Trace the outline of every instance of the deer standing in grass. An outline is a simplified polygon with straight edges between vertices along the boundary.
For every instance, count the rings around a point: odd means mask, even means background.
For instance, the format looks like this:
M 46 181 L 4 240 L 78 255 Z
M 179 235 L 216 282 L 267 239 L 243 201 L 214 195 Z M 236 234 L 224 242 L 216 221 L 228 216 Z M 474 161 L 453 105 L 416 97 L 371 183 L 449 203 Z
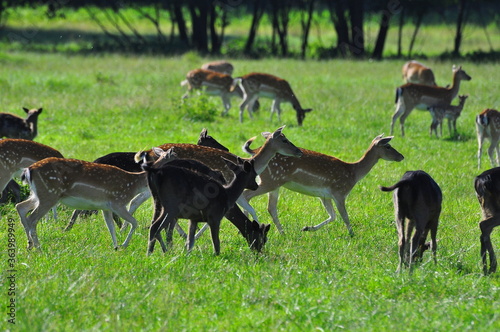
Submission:
M 20 175 L 23 169 L 40 160 L 50 157 L 56 157 L 63 158 L 62 154 L 58 151 L 50 147 L 30 140 L 20 139 L 0 139 L 0 192 L 3 192 L 6 187 L 12 179 L 12 178 Z
M 459 95 L 459 104 L 455 106 L 456 105 L 435 105 L 428 108 L 433 120 L 430 127 L 430 133 L 431 137 L 434 130 L 437 138 L 437 128 L 439 125 L 440 131 L 440 136 L 442 136 L 442 122 L 445 117 L 448 121 L 449 134 L 452 135 L 452 127 L 453 129 L 453 134 L 457 134 L 456 126 L 456 122 L 462 111 L 466 101 L 469 95 Z
M 346 199 L 353 188 L 373 167 L 381 159 L 392 161 L 400 161 L 404 159 L 403 155 L 393 148 L 389 143 L 393 137 L 385 137 L 381 135 L 374 138 L 369 147 L 360 160 L 354 163 L 348 163 L 327 155 L 301 148 L 303 154 L 301 158 L 294 159 L 278 155 L 270 161 L 267 169 L 260 176 L 261 182 L 257 191 L 246 191 L 242 194 L 248 202 L 253 197 L 269 193 L 268 210 L 278 230 L 283 234 L 283 229 L 278 217 L 277 208 L 280 186 L 306 195 L 320 198 L 320 199 L 330 218 L 314 226 L 303 227 L 303 231 L 315 231 L 334 220 L 336 216 L 332 203 L 334 201 L 350 235 L 354 235 L 345 206 Z M 251 139 L 243 147 L 248 153 L 253 154 L 260 150 L 250 150 Z
M 231 97 L 243 97 L 243 93 L 239 87 L 236 89 L 231 89 L 233 78 L 229 75 L 210 70 L 200 69 L 196 69 L 188 72 L 186 76 L 186 80 L 182 81 L 180 85 L 188 87 L 188 91 L 183 95 L 183 99 L 187 98 L 193 90 L 201 90 L 205 86 L 205 93 L 209 95 L 220 96 L 222 100 L 224 107 L 223 115 L 226 115 L 231 107 Z
M 206 63 L 201 66 L 201 69 L 214 71 L 228 75 L 232 75 L 234 69 L 233 65 L 229 62 L 224 60 L 220 60 L 218 61 L 214 61 Z
M 425 241 L 430 230 L 431 238 L 430 248 L 432 249 L 434 260 L 437 264 L 436 255 L 437 244 L 436 237 L 442 201 L 442 193 L 439 186 L 430 175 L 423 171 L 407 171 L 397 183 L 389 187 L 379 187 L 383 192 L 394 191 L 393 197 L 399 241 L 399 265 L 397 271 L 398 273 L 404 264 L 412 266 L 413 262 L 422 258 L 424 251 L 430 246 Z
M 32 109 L 22 108 L 27 114 L 26 120 L 13 114 L 7 113 L 0 113 L 0 138 L 4 137 L 11 138 L 16 138 L 29 140 L 33 140 L 37 135 L 37 125 L 38 117 L 42 112 L 42 108 L 36 109 Z
M 491 241 L 491 234 L 494 228 L 500 225 L 500 168 L 497 167 L 484 172 L 475 178 L 474 184 L 477 197 L 480 204 L 483 216 L 483 220 L 479 223 L 480 231 L 481 231 L 480 240 L 481 247 L 480 252 L 483 265 L 483 271 L 485 275 L 487 274 L 496 272 L 497 266 L 496 256 Z M 487 263 L 487 255 L 489 255 L 490 265 L 489 270 Z
M 430 68 L 417 61 L 412 60 L 405 63 L 402 68 L 402 74 L 404 79 L 406 83 L 412 83 L 425 85 L 432 86 L 437 86 L 433 72 Z
M 259 73 L 251 73 L 241 77 L 235 78 L 231 89 L 234 90 L 239 86 L 243 92 L 243 100 L 240 106 L 240 122 L 243 122 L 243 116 L 245 108 L 248 108 L 249 117 L 252 118 L 252 112 L 255 103 L 259 97 L 263 97 L 272 99 L 271 116 L 270 120 L 272 120 L 273 114 L 277 112 L 278 121 L 281 122 L 281 103 L 286 102 L 291 103 L 296 112 L 297 121 L 299 126 L 301 126 L 307 113 L 313 110 L 311 109 L 303 109 L 289 83 L 285 80 L 269 74 Z
M 213 178 L 193 171 L 184 167 L 178 167 L 167 164 L 159 168 L 153 168 L 146 165 L 142 165 L 148 174 L 148 181 L 151 193 L 156 203 L 155 218 L 150 228 L 148 254 L 153 252 L 155 243 L 158 239 L 164 252 L 168 249 L 163 242 L 160 231 L 165 228 L 167 232 L 167 245 L 172 246 L 172 233 L 178 218 L 190 219 L 190 223 L 186 247 L 189 253 L 194 245 L 194 238 L 198 222 L 205 222 L 210 226 L 214 251 L 217 256 L 220 252 L 220 242 L 219 237 L 220 221 L 233 206 L 236 200 L 245 188 L 255 189 L 259 186 L 255 181 L 256 173 L 254 167 L 254 161 L 246 161 L 238 165 L 234 164 L 229 161 L 224 160 L 234 171 L 235 175 L 233 180 L 227 185 L 223 185 Z
M 491 109 L 484 109 L 480 114 L 476 116 L 476 130 L 478 142 L 478 151 L 477 155 L 478 163 L 478 169 L 482 168 L 481 167 L 481 161 L 482 149 L 483 143 L 485 139 L 489 140 L 491 144 L 488 150 L 488 154 L 492 168 L 493 167 L 500 165 L 499 162 L 500 152 L 499 148 L 500 136 L 500 114 L 497 110 Z M 496 158 L 494 157 L 496 152 Z
M 396 93 L 396 110 L 392 116 L 391 125 L 391 136 L 393 133 L 395 121 L 399 118 L 402 136 L 404 136 L 404 124 L 406 119 L 415 107 L 426 109 L 429 107 L 436 105 L 449 105 L 458 94 L 460 86 L 460 82 L 463 80 L 471 81 L 471 77 L 460 67 L 453 66 L 453 81 L 452 86 L 448 88 L 435 86 L 431 86 L 409 83 L 397 88 Z
M 31 191 L 30 197 L 26 200 L 15 205 L 28 238 L 28 249 L 40 247 L 36 229 L 38 221 L 53 207 L 59 202 L 76 209 L 87 210 L 102 210 L 107 227 L 111 235 L 114 248 L 118 249 L 113 217 L 113 212 L 131 225 L 131 227 L 126 239 L 121 246 L 127 246 L 138 224 L 136 220 L 127 209 L 128 204 L 134 197 L 149 190 L 145 172 L 128 172 L 117 167 L 109 165 L 88 162 L 80 160 L 50 157 L 36 162 L 23 171 L 23 179 L 29 184 Z M 166 158 L 158 158 L 158 166 L 165 162 Z

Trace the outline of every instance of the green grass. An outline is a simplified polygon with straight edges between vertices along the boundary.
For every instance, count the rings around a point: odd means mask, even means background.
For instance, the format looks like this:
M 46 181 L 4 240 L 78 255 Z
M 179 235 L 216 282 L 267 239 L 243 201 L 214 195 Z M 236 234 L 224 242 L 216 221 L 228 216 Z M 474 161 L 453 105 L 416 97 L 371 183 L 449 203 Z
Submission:
M 43 250 L 27 251 L 25 234 L 12 204 L 0 207 L 3 226 L 0 230 L 1 247 L 7 248 L 7 220 L 14 219 L 16 242 L 16 327 L 7 324 L 8 284 L 7 252 L 3 250 L 4 273 L 1 286 L 3 311 L 0 328 L 15 330 L 215 330 L 220 331 L 281 330 L 285 331 L 322 330 L 421 330 L 423 326 L 432 331 L 491 331 L 500 329 L 499 274 L 483 277 L 479 256 L 479 229 L 480 211 L 472 184 L 475 176 L 490 166 L 483 155 L 483 170 L 477 170 L 474 116 L 485 107 L 499 108 L 497 81 L 500 65 L 461 63 L 473 80 L 463 83 L 461 92 L 471 95 L 457 124 L 460 137 L 452 139 L 444 127 L 444 139 L 429 138 L 430 115 L 415 110 L 406 121 L 406 137 L 402 138 L 398 127 L 392 145 L 407 157 L 400 163 L 380 162 L 353 190 L 346 202 L 355 236 L 351 238 L 340 218 L 315 233 L 300 232 L 301 227 L 321 222 L 328 217 L 317 199 L 282 190 L 278 209 L 286 234 L 281 235 L 272 226 L 265 251 L 259 255 L 250 252 L 245 241 L 227 220 L 223 221 L 221 232 L 221 256 L 214 257 L 209 234 L 199 239 L 192 254 L 186 257 L 181 239 L 175 235 L 174 250 L 165 254 L 158 250 L 146 258 L 147 226 L 153 213 L 150 200 L 135 213 L 140 225 L 127 249 L 115 252 L 101 215 L 81 219 L 69 233 L 61 232 L 71 213 L 71 209 L 60 207 L 58 221 L 50 217 L 37 225 Z M 207 127 L 210 134 L 242 157 L 241 146 L 247 139 L 286 124 L 285 135 L 298 146 L 332 155 L 346 161 L 357 161 L 376 135 L 389 133 L 390 118 L 394 110 L 394 88 L 401 84 L 401 61 L 374 62 L 269 60 L 261 61 L 230 59 L 235 65 L 235 76 L 252 71 L 269 72 L 288 79 L 303 106 L 315 109 L 306 117 L 303 128 L 296 125 L 295 113 L 289 104 L 283 106 L 282 122 L 269 121 L 270 100 L 261 100 L 262 108 L 253 121 L 238 122 L 237 99 L 227 117 L 221 117 L 222 105 L 220 99 L 194 97 L 183 105 L 180 98 L 185 91 L 179 84 L 186 72 L 207 60 L 191 54 L 177 58 L 116 56 L 74 56 L 13 52 L 0 54 L 2 101 L 3 110 L 22 115 L 21 107 L 43 107 L 37 141 L 58 148 L 65 156 L 90 160 L 114 151 L 135 151 L 169 142 L 195 142 L 202 128 Z M 393 221 L 392 196 L 379 190 L 377 186 L 394 184 L 405 171 L 423 169 L 432 175 L 442 188 L 444 199 L 438 238 L 438 265 L 434 264 L 429 254 L 412 275 L 394 273 L 397 267 L 397 236 Z M 450 83 L 452 63 L 428 61 L 441 85 Z M 251 200 L 263 223 L 272 222 L 266 211 L 267 198 L 262 196 Z M 496 248 L 500 245 L 498 232 L 491 237 Z M 261 136 L 254 145 L 264 142 Z

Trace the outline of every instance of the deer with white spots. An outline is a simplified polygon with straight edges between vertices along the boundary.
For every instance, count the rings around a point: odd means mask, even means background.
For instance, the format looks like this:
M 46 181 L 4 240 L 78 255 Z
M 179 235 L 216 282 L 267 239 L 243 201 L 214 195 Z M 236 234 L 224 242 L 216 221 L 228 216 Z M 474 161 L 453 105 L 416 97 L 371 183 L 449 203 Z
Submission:
M 466 101 L 469 95 L 459 95 L 459 105 L 438 105 L 432 106 L 428 108 L 433 120 L 430 127 L 430 133 L 431 137 L 434 130 L 437 138 L 437 127 L 440 126 L 440 134 L 442 137 L 442 123 L 444 118 L 448 119 L 449 134 L 452 135 L 452 127 L 453 129 L 453 134 L 457 134 L 456 126 L 456 122 L 462 111 Z
M 280 186 L 306 195 L 320 198 L 330 218 L 314 226 L 303 227 L 303 231 L 315 231 L 334 220 L 336 215 L 332 203 L 333 199 L 350 235 L 354 235 L 345 206 L 346 198 L 353 188 L 373 167 L 381 159 L 392 161 L 400 161 L 404 159 L 403 155 L 393 148 L 389 143 L 393 137 L 384 137 L 380 135 L 375 138 L 368 149 L 360 160 L 354 163 L 348 163 L 327 155 L 301 148 L 303 154 L 301 158 L 294 159 L 278 155 L 270 161 L 267 169 L 260 174 L 261 182 L 257 191 L 246 191 L 242 194 L 246 200 L 269 192 L 268 210 L 278 230 L 283 234 L 283 229 L 278 217 L 277 208 Z M 252 154 L 259 151 L 248 148 L 253 140 L 248 140 L 243 149 Z
M 491 109 L 486 109 L 476 116 L 476 128 L 478 143 L 478 151 L 477 155 L 478 163 L 478 169 L 482 168 L 481 167 L 481 163 L 482 147 L 485 139 L 489 140 L 491 144 L 488 150 L 488 154 L 492 168 L 499 165 L 500 152 L 499 148 L 500 136 L 500 114 L 497 110 Z M 494 157 L 496 152 L 496 158 Z
M 11 179 L 20 175 L 23 169 L 40 160 L 50 157 L 56 157 L 63 158 L 62 154 L 58 151 L 50 147 L 30 140 L 20 139 L 2 139 L 0 142 L 0 192 L 3 192 Z
M 40 247 L 36 229 L 38 221 L 54 206 L 59 202 L 76 209 L 85 210 L 102 210 L 107 227 L 111 235 L 114 248 L 118 249 L 113 217 L 113 212 L 131 225 L 131 227 L 126 239 L 121 246 L 127 246 L 137 226 L 137 221 L 127 209 L 129 202 L 138 195 L 148 191 L 147 177 L 145 172 L 128 172 L 117 167 L 109 165 L 88 162 L 80 160 L 50 157 L 34 163 L 23 171 L 23 179 L 29 184 L 31 191 L 30 198 L 15 205 L 28 238 L 28 249 Z M 160 157 L 156 165 L 159 166 L 168 161 L 168 159 Z
M 233 78 L 229 75 L 210 70 L 200 69 L 196 69 L 188 72 L 185 80 L 181 82 L 181 86 L 188 86 L 188 91 L 181 97 L 184 99 L 188 97 L 193 90 L 201 90 L 204 88 L 205 93 L 209 95 L 221 97 L 224 107 L 223 115 L 226 115 L 231 107 L 231 98 L 236 97 L 243 98 L 243 93 L 239 87 L 236 89 L 231 89 Z
M 396 109 L 392 117 L 391 124 L 391 136 L 393 133 L 395 121 L 399 118 L 402 136 L 404 136 L 404 124 L 406 119 L 413 110 L 415 108 L 420 108 L 426 110 L 430 107 L 436 105 L 450 105 L 453 99 L 458 95 L 461 81 L 464 80 L 468 81 L 472 78 L 460 67 L 453 66 L 453 81 L 452 86 L 448 88 L 435 86 L 430 86 L 418 84 L 408 83 L 396 89 Z
M 269 98 L 273 100 L 271 111 L 271 120 L 274 113 L 277 113 L 278 121 L 281 122 L 281 110 L 280 106 L 282 102 L 291 103 L 296 113 L 298 125 L 301 126 L 307 113 L 313 111 L 310 108 L 304 109 L 297 98 L 290 85 L 286 80 L 269 74 L 261 73 L 252 73 L 236 78 L 235 77 L 231 90 L 236 90 L 239 86 L 243 92 L 243 101 L 240 105 L 240 122 L 242 122 L 245 108 L 247 108 L 251 119 L 255 103 L 259 97 Z

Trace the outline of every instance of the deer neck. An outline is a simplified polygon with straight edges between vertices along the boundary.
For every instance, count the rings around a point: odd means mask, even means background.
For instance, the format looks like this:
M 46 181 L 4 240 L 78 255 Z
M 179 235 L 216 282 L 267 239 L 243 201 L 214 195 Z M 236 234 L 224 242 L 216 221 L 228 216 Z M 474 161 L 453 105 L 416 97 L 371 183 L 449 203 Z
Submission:
M 37 119 L 34 119 L 36 120 L 28 123 L 31 134 L 31 140 L 33 140 L 37 135 Z
M 457 75 L 458 74 L 454 73 L 452 85 L 449 89 L 449 90 L 451 94 L 451 99 L 454 99 L 457 95 L 459 91 L 461 80 Z
M 379 158 L 373 150 L 371 146 L 361 158 L 361 159 L 354 163 L 352 163 L 354 176 L 356 182 L 360 181 L 365 175 L 369 173 L 376 163 L 378 162 Z
M 261 174 L 266 168 L 271 159 L 275 157 L 277 152 L 271 145 L 271 141 L 269 138 L 260 149 L 258 153 L 253 156 L 252 158 L 254 161 L 254 165 L 257 175 Z
M 250 175 L 242 171 L 240 171 L 233 179 L 230 183 L 223 187 L 225 188 L 228 199 L 227 204 L 228 208 L 229 208 L 234 205 L 234 204 L 239 197 L 242 193 L 245 188 L 247 181 L 247 177 L 250 176 Z

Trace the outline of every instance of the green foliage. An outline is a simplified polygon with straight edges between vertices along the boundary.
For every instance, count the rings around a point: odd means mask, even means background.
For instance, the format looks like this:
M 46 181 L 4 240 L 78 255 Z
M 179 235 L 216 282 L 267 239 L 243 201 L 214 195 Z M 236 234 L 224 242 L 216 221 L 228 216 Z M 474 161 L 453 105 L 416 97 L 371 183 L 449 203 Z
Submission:
M 470 95 L 461 117 L 457 120 L 458 137 L 450 138 L 445 124 L 444 138 L 429 137 L 429 113 L 415 110 L 406 121 L 406 137 L 402 138 L 397 125 L 392 145 L 406 157 L 401 163 L 381 161 L 358 184 L 347 199 L 347 208 L 356 236 L 350 238 L 340 217 L 314 234 L 301 232 L 302 227 L 319 223 L 328 217 L 318 200 L 282 188 L 277 209 L 286 234 L 280 235 L 272 225 L 268 243 L 262 255 L 252 253 L 237 229 L 224 219 L 221 226 L 221 255 L 215 258 L 208 232 L 199 239 L 192 254 L 186 257 L 181 237 L 174 235 L 174 249 L 164 254 L 158 250 L 146 257 L 147 228 L 152 216 L 152 202 L 147 202 L 134 214 L 140 224 L 128 248 L 114 251 L 101 214 L 81 218 L 70 232 L 61 232 L 73 211 L 60 205 L 57 222 L 50 214 L 38 223 L 38 234 L 43 249 L 27 251 L 25 234 L 13 204 L 0 206 L 0 214 L 4 225 L 13 220 L 16 243 L 16 329 L 37 331 L 98 330 L 220 330 L 228 331 L 381 330 L 422 330 L 423 326 L 432 331 L 469 330 L 492 331 L 500 329 L 499 274 L 483 277 L 479 254 L 479 229 L 480 211 L 472 184 L 475 176 L 489 167 L 487 157 L 483 155 L 483 170 L 477 170 L 474 116 L 484 108 L 499 108 L 497 82 L 500 72 L 499 65 L 464 62 L 463 67 L 472 77 L 471 82 L 464 82 L 460 92 Z M 187 71 L 208 60 L 141 56 L 67 56 L 12 51 L 1 58 L 4 83 L 10 90 L 2 96 L 4 109 L 22 116 L 21 106 L 43 107 L 37 141 L 58 149 L 67 157 L 91 160 L 113 151 L 136 151 L 169 142 L 195 143 L 202 128 L 236 154 L 242 156 L 241 147 L 247 139 L 285 124 L 284 134 L 298 146 L 335 156 L 347 162 L 357 161 L 375 136 L 389 131 L 390 119 L 394 109 L 394 88 L 401 84 L 401 61 L 364 62 L 358 61 L 297 61 L 288 59 L 256 60 L 228 59 L 235 65 L 235 76 L 254 71 L 269 72 L 288 80 L 303 107 L 312 108 L 301 127 L 297 127 L 294 109 L 283 103 L 282 121 L 269 120 L 270 100 L 261 98 L 261 108 L 251 121 L 245 113 L 243 123 L 238 122 L 237 99 L 226 117 L 219 116 L 223 106 L 219 98 L 195 94 L 182 102 L 185 89 L 179 85 Z M 411 276 L 407 271 L 397 275 L 397 236 L 391 195 L 378 190 L 378 186 L 394 184 L 405 171 L 423 169 L 433 176 L 443 190 L 444 200 L 438 235 L 437 266 L 427 254 Z M 450 84 L 452 61 L 429 62 L 440 85 Z M 271 219 L 266 210 L 267 195 L 252 200 L 261 222 L 270 223 Z M 4 273 L 0 299 L 7 305 L 7 253 L 3 251 Z M 6 248 L 9 231 L 5 225 L 0 230 L 1 247 Z M 4 313 L 0 328 L 14 330 Z M 498 230 L 491 238 L 496 249 L 500 246 Z M 252 146 L 258 147 L 264 141 L 260 136 Z M 118 240 L 122 242 L 127 234 L 117 233 Z

